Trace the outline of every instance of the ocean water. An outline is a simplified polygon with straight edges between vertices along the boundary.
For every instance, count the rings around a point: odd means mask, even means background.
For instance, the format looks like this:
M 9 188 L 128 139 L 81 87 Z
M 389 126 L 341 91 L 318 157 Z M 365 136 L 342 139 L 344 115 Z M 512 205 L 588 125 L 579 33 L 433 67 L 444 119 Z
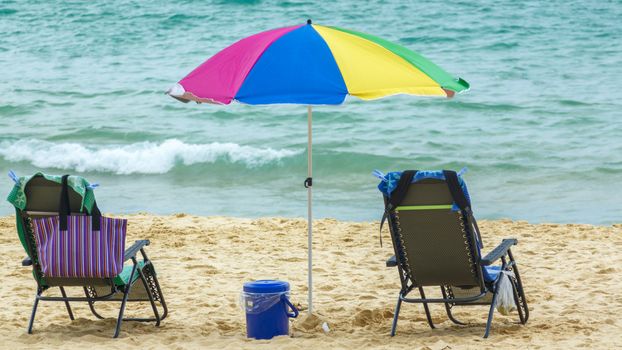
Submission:
M 572 222 L 606 224 L 622 221 L 622 95 L 618 86 L 622 78 L 622 3 L 618 1 L 470 1 L 423 3 L 399 1 L 348 1 L 330 2 L 274 1 L 93 1 L 1 1 L 0 8 L 0 172 L 14 169 L 20 176 L 38 171 L 80 174 L 101 185 L 96 191 L 100 207 L 106 212 L 125 213 L 144 211 L 159 213 L 185 212 L 204 215 L 304 217 L 306 213 L 306 108 L 302 106 L 217 106 L 180 103 L 162 93 L 204 60 L 240 38 L 271 28 L 302 23 L 309 17 L 319 24 L 334 25 L 374 34 L 418 51 L 450 72 L 469 81 L 473 89 L 451 100 L 398 96 L 370 102 L 349 99 L 345 105 L 314 108 L 314 210 L 316 217 L 362 220 L 379 219 L 383 205 L 371 170 L 469 168 L 466 176 L 478 218 L 508 218 L 542 222 Z M 3 175 L 0 186 L 8 193 L 13 182 Z M 0 214 L 12 213 L 10 204 L 0 204 Z

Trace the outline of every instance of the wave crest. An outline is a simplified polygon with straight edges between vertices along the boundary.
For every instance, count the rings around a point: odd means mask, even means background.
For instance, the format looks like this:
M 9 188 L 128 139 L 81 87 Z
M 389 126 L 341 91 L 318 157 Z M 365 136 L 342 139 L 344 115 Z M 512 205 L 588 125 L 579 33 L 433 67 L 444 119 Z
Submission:
M 303 150 L 295 150 L 264 148 L 240 145 L 233 143 L 188 144 L 176 139 L 170 139 L 161 143 L 149 142 L 143 142 L 126 145 L 114 145 L 86 146 L 79 143 L 55 143 L 37 139 L 12 142 L 6 141 L 0 142 L 0 154 L 5 160 L 14 162 L 26 161 L 37 167 L 46 168 L 69 169 L 81 172 L 93 171 L 100 172 L 109 172 L 122 175 L 138 173 L 147 174 L 162 174 L 168 172 L 178 164 L 189 165 L 203 163 L 214 163 L 219 160 L 243 164 L 250 168 L 276 162 L 284 158 L 300 154 Z

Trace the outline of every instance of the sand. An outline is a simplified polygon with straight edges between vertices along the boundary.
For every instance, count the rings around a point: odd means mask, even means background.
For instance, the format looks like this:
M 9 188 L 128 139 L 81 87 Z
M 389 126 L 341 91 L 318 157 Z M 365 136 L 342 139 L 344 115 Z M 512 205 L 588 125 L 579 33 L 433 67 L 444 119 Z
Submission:
M 486 248 L 491 248 L 504 237 L 516 237 L 520 244 L 513 250 L 520 266 L 532 317 L 526 326 L 516 325 L 517 314 L 505 317 L 496 312 L 490 339 L 482 339 L 487 307 L 460 308 L 456 314 L 470 325 L 458 326 L 448 321 L 442 305 L 432 305 L 433 318 L 438 328 L 432 331 L 426 324 L 422 306 L 404 303 L 396 337 L 389 336 L 394 305 L 399 288 L 398 272 L 384 266 L 385 259 L 393 253 L 390 245 L 378 246 L 378 222 L 342 222 L 330 219 L 316 220 L 314 245 L 315 317 L 307 319 L 305 311 L 292 324 L 291 336 L 278 337 L 270 341 L 246 340 L 244 315 L 237 303 L 243 282 L 255 279 L 274 278 L 290 281 L 292 287 L 291 300 L 306 309 L 306 223 L 303 219 L 200 217 L 181 214 L 169 216 L 129 215 L 128 243 L 141 237 L 152 240 L 148 252 L 157 268 L 164 293 L 169 303 L 170 315 L 158 329 L 151 324 L 125 322 L 119 339 L 111 339 L 114 325 L 114 309 L 108 307 L 105 321 L 95 319 L 84 304 L 74 303 L 75 322 L 70 321 L 61 303 L 41 302 L 32 336 L 25 332 L 35 292 L 35 285 L 30 268 L 20 266 L 24 253 L 16 235 L 13 217 L 0 218 L 0 272 L 2 303 L 0 310 L 0 348 L 25 348 L 114 349 L 118 348 L 169 349 L 204 348 L 234 349 L 243 348 L 400 348 L 404 349 L 569 348 L 622 348 L 622 293 L 622 225 L 607 226 L 544 224 L 534 225 L 519 221 L 482 221 L 480 225 Z M 326 335 L 321 329 L 321 322 L 328 322 L 331 331 Z M 136 314 L 147 308 L 131 307 L 129 312 Z M 385 242 L 390 242 L 386 231 Z

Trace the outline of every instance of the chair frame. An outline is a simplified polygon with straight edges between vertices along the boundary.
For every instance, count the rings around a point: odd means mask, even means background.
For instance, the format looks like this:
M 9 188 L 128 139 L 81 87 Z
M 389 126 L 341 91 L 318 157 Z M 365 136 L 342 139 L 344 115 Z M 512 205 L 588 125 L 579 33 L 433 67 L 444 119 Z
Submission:
M 499 278 L 491 282 L 485 282 L 482 271 L 484 266 L 492 265 L 496 261 L 501 260 L 501 270 L 514 272 L 515 278 L 510 278 L 513 288 L 513 292 L 519 316 L 519 322 L 524 325 L 530 316 L 525 295 L 517 265 L 510 248 L 518 243 L 516 239 L 505 239 L 485 257 L 481 258 L 477 255 L 477 249 L 473 249 L 475 270 L 478 277 L 478 284 L 471 288 L 479 288 L 479 294 L 466 297 L 454 297 L 451 285 L 440 285 L 443 298 L 427 298 L 423 286 L 417 284 L 416 278 L 405 271 L 406 262 L 401 261 L 402 252 L 400 242 L 399 219 L 393 209 L 387 216 L 395 255 L 388 259 L 386 263 L 386 267 L 397 267 L 401 285 L 401 289 L 398 295 L 391 330 L 391 336 L 395 336 L 400 311 L 402 302 L 423 304 L 428 324 L 432 329 L 436 328 L 433 322 L 428 304 L 439 303 L 444 304 L 448 318 L 454 323 L 460 325 L 467 325 L 454 317 L 451 311 L 454 306 L 488 305 L 489 309 L 484 338 L 489 337 L 497 296 L 497 286 Z M 475 235 L 480 233 L 474 228 L 476 224 L 470 212 L 460 216 L 463 221 L 467 240 L 470 247 L 475 248 L 477 244 L 474 239 Z M 421 298 L 411 298 L 407 296 L 417 288 Z M 483 300 L 491 292 L 493 299 L 489 302 Z M 389 200 L 385 194 L 384 198 L 386 207 Z
M 114 333 L 112 338 L 118 338 L 123 321 L 154 322 L 156 327 L 168 316 L 168 308 L 152 264 L 145 251 L 145 247 L 150 244 L 150 240 L 138 240 L 124 252 L 124 262 L 130 260 L 133 267 L 127 284 L 118 287 L 112 278 L 57 278 L 51 284 L 43 275 L 37 260 L 36 247 L 30 224 L 30 214 L 37 215 L 55 215 L 59 213 L 47 212 L 31 212 L 18 210 L 29 251 L 29 256 L 22 261 L 22 266 L 32 266 L 37 282 L 37 290 L 27 330 L 31 335 L 39 301 L 63 302 L 67 310 L 70 320 L 75 320 L 74 315 L 69 302 L 88 302 L 91 313 L 98 319 L 105 319 L 95 309 L 95 302 L 121 302 Z M 150 303 L 154 316 L 150 318 L 123 318 L 127 302 L 146 302 Z M 130 298 L 130 292 L 133 285 L 139 278 L 142 283 L 149 298 Z M 86 297 L 69 297 L 64 289 L 70 286 L 82 286 Z M 61 293 L 61 297 L 43 296 L 44 291 L 57 286 Z M 110 286 L 110 293 L 98 296 L 94 286 Z M 137 258 L 138 252 L 142 256 L 144 264 L 140 269 Z M 162 309 L 161 315 L 155 302 L 159 302 Z M 140 277 L 134 280 L 136 273 Z M 29 257 L 35 257 L 34 261 Z

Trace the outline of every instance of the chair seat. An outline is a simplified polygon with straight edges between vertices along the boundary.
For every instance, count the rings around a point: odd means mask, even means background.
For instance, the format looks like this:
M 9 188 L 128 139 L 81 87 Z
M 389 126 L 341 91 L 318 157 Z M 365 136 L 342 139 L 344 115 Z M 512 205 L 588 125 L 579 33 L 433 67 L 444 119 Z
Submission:
M 486 282 L 492 282 L 496 281 L 499 276 L 499 274 L 501 270 L 501 266 L 484 266 L 482 271 L 483 271 L 484 278 Z
M 124 266 L 122 272 L 117 275 L 114 279 L 114 283 L 118 286 L 121 286 L 129 284 L 129 281 L 132 270 L 134 265 L 130 263 L 130 264 Z M 145 264 L 144 260 L 140 260 L 139 262 L 138 260 L 138 269 L 143 269 Z M 136 271 L 132 279 L 132 283 L 136 281 L 139 277 L 138 271 Z

